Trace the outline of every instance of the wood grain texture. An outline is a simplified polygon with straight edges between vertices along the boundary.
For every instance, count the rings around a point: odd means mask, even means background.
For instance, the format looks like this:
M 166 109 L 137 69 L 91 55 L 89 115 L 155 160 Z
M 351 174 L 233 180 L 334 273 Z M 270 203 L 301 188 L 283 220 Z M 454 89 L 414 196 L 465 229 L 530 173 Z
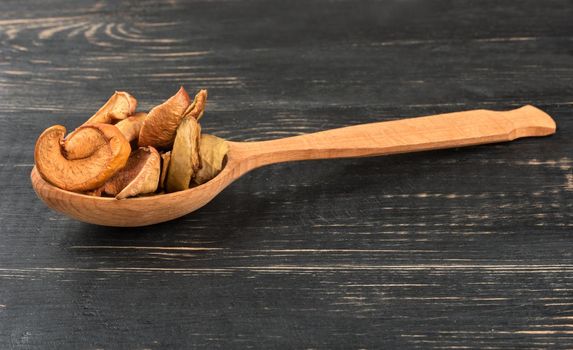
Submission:
M 390 155 L 470 146 L 511 141 L 524 137 L 536 137 L 552 135 L 556 129 L 555 121 L 544 112 L 532 106 L 523 107 L 508 111 L 474 110 L 390 121 L 357 125 L 291 137 L 259 142 L 230 143 L 230 158 L 237 163 L 245 163 L 243 172 L 265 165 L 290 161 Z
M 573 9 L 568 1 L 360 1 L 165 1 L 7 1 L 0 2 L 0 195 L 0 347 L 9 349 L 118 348 L 416 348 L 565 349 L 573 347 L 573 132 L 573 64 L 571 46 Z M 555 118 L 560 130 L 548 139 L 523 139 L 511 143 L 372 158 L 285 163 L 266 167 L 244 176 L 201 210 L 172 222 L 140 229 L 108 229 L 78 222 L 52 212 L 34 195 L 29 179 L 35 138 L 48 126 L 61 123 L 70 129 L 82 124 L 116 90 L 132 91 L 145 111 L 174 93 L 180 83 L 192 89 L 209 88 L 210 103 L 202 123 L 206 132 L 235 141 L 258 141 L 377 121 L 482 108 L 504 110 L 531 103 Z

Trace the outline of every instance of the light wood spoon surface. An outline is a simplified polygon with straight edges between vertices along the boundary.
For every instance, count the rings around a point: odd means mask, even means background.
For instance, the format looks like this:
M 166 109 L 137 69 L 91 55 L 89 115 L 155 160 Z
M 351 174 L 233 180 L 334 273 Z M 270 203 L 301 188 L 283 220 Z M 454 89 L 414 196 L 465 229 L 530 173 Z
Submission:
M 205 205 L 232 182 L 251 170 L 269 164 L 291 161 L 333 158 L 378 156 L 383 155 L 467 146 L 508 141 L 523 137 L 545 136 L 555 133 L 556 125 L 550 115 L 530 105 L 508 111 L 475 110 L 399 120 L 358 125 L 269 141 L 249 142 L 228 142 L 229 148 L 226 166 L 215 178 L 200 186 L 179 192 L 118 200 L 114 198 L 96 197 L 62 190 L 44 181 L 34 166 L 31 175 L 32 184 L 37 194 L 50 208 L 82 221 L 99 225 L 128 227 L 143 226 L 168 221 L 185 215 Z

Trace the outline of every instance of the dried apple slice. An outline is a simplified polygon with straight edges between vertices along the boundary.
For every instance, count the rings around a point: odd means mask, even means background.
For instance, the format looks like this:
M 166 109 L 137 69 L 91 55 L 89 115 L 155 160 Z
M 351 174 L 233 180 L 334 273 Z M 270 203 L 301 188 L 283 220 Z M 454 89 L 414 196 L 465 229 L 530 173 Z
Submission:
M 58 125 L 50 127 L 43 132 L 38 139 L 35 146 L 35 163 L 39 172 L 45 180 L 62 189 L 73 191 L 85 191 L 94 189 L 100 186 L 126 164 L 131 150 L 129 143 L 120 131 L 115 126 L 107 124 L 84 125 L 76 130 L 77 137 L 82 138 L 81 134 L 85 132 L 89 135 L 84 138 L 91 142 L 82 144 L 82 151 L 89 156 L 79 159 L 68 159 L 61 146 L 66 131 L 65 127 Z
M 134 113 L 137 106 L 137 101 L 133 96 L 126 92 L 120 91 L 116 91 L 100 109 L 82 125 L 101 123 L 109 124 L 116 120 L 121 120 L 126 118 Z
M 147 117 L 140 132 L 138 146 L 152 146 L 158 149 L 169 149 L 173 144 L 178 126 L 185 117 L 190 116 L 197 119 L 202 115 L 205 107 L 207 96 L 206 90 L 200 90 L 192 104 L 189 96 L 182 86 L 177 93 L 162 104 L 155 107 L 149 112 Z
M 171 151 L 161 154 L 162 162 L 162 166 L 159 184 L 160 189 L 165 189 L 166 187 L 166 183 L 167 173 L 171 157 Z
M 194 182 L 198 184 L 202 184 L 214 178 L 222 169 L 224 165 L 224 160 L 228 150 L 228 144 L 224 139 L 208 134 L 203 134 L 201 137 L 199 150 L 202 167 L 196 173 L 194 177 Z
M 167 192 L 171 192 L 184 190 L 189 188 L 190 181 L 194 174 L 201 166 L 199 153 L 201 128 L 196 119 L 191 117 L 185 117 L 177 130 L 167 174 L 166 185 Z
M 185 89 L 181 87 L 178 92 L 163 103 L 153 108 L 149 111 L 148 116 L 140 131 L 138 145 L 141 147 L 148 146 L 152 146 L 158 149 L 168 149 L 173 144 L 176 131 L 191 101 Z
M 139 112 L 118 122 L 115 126 L 122 132 L 128 141 L 132 141 L 137 139 L 139 135 L 140 131 L 147 116 L 147 113 L 143 112 Z
M 156 191 L 158 187 L 160 174 L 160 164 L 161 158 L 158 152 L 152 147 L 144 147 L 132 152 L 125 166 L 112 177 L 96 192 L 103 193 L 114 196 L 118 199 L 123 199 L 137 195 L 151 193 Z
M 185 117 L 194 117 L 198 122 L 201 118 L 203 116 L 207 100 L 207 90 L 203 89 L 196 94 L 193 102 L 187 109 L 184 114 Z
M 110 124 L 118 120 L 126 119 L 129 116 L 134 113 L 137 105 L 137 100 L 127 92 L 116 91 L 104 105 L 90 118 L 82 126 L 101 123 Z M 90 145 L 99 137 L 97 132 L 86 132 L 85 130 L 79 134 L 76 132 L 80 129 L 76 129 L 67 136 L 61 143 L 64 153 L 69 160 L 82 159 L 90 156 L 89 150 L 94 148 Z

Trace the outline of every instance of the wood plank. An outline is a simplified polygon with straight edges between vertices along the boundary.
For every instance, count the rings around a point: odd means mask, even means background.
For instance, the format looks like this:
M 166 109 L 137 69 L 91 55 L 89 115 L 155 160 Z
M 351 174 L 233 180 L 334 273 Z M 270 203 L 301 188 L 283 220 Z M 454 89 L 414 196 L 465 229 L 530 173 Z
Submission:
M 493 1 L 328 1 L 272 2 L 260 0 L 140 2 L 7 0 L 0 3 L 0 187 L 0 338 L 0 349 L 82 348 L 452 348 L 573 348 L 573 327 L 573 137 L 571 41 L 573 8 L 566 0 L 497 2 Z M 35 139 L 44 128 L 57 123 L 73 129 L 89 116 L 116 90 L 132 91 L 145 111 L 176 91 L 180 83 L 190 89 L 209 88 L 210 103 L 202 123 L 205 131 L 235 141 L 265 140 L 369 122 L 481 108 L 504 110 L 530 103 L 548 112 L 558 122 L 557 134 L 545 139 L 527 139 L 505 144 L 364 159 L 329 160 L 272 165 L 247 174 L 201 210 L 173 222 L 137 229 L 110 229 L 79 223 L 48 210 L 36 197 L 29 182 Z

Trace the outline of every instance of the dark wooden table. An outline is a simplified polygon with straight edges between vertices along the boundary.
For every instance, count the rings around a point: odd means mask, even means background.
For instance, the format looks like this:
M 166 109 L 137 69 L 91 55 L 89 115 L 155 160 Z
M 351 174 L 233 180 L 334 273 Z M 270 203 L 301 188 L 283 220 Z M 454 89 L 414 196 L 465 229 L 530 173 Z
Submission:
M 573 348 L 573 4 L 569 1 L 421 1 L 189 1 L 5 1 L 0 2 L 0 330 L 0 349 L 308 348 L 436 348 Z M 35 139 L 48 125 L 63 124 L 71 130 L 92 114 L 116 89 L 133 92 L 144 111 L 174 93 L 181 83 L 191 90 L 209 88 L 210 102 L 203 123 L 205 131 L 232 140 L 262 140 L 363 123 L 476 108 L 507 109 L 530 103 L 547 111 L 559 124 L 556 136 L 495 145 L 376 158 L 302 162 L 270 166 L 246 175 L 200 211 L 173 222 L 137 229 L 105 228 L 77 222 L 52 211 L 36 198 L 29 182 Z

